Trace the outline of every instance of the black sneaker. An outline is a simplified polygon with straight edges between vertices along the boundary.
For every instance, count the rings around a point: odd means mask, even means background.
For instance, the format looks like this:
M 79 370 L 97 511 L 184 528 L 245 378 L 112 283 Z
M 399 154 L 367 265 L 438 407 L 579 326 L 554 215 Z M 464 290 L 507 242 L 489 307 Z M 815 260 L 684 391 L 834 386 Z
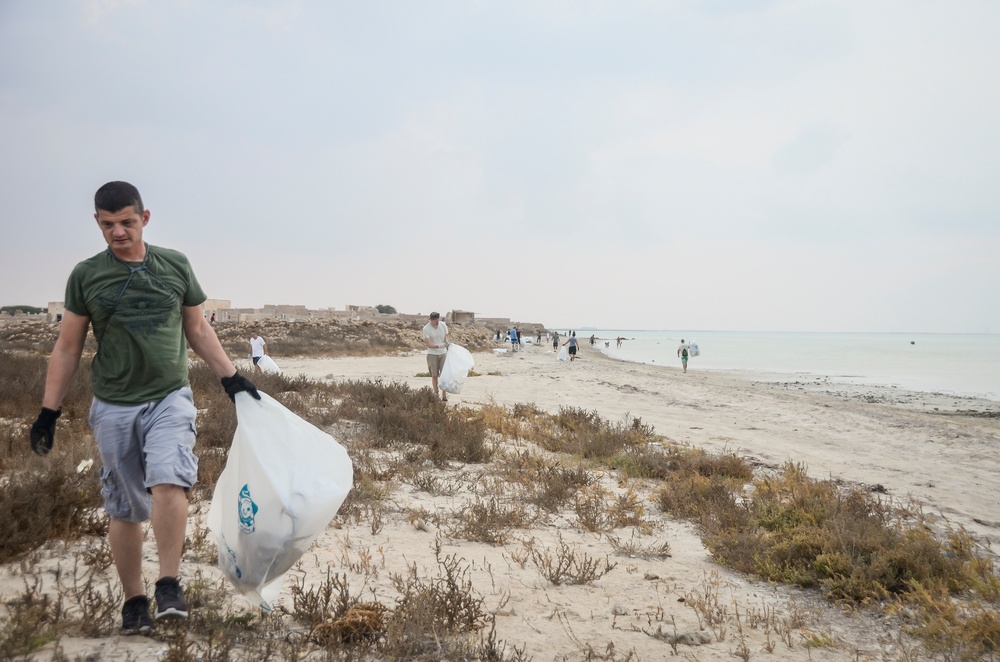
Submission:
M 150 614 L 150 606 L 149 599 L 144 595 L 140 595 L 132 598 L 125 602 L 122 608 L 122 632 L 127 635 L 147 633 L 152 630 L 154 624 Z
M 165 577 L 158 580 L 155 585 L 155 594 L 156 608 L 155 617 L 157 621 L 164 619 L 187 619 L 188 611 L 180 584 L 176 578 Z

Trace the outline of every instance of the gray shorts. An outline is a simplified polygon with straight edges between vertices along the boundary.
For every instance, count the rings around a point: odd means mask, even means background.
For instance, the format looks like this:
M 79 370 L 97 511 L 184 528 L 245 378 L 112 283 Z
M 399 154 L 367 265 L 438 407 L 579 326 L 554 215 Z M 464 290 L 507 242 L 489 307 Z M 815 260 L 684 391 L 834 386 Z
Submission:
M 197 413 L 190 387 L 182 387 L 159 401 L 136 405 L 117 405 L 94 398 L 89 419 L 103 464 L 101 475 L 104 507 L 111 519 L 140 522 L 149 520 L 151 509 L 150 487 L 163 484 L 177 485 L 187 489 L 197 482 L 198 459 L 193 452 L 196 435 L 195 421 Z
M 443 368 L 447 354 L 427 354 L 427 359 L 428 369 L 431 377 L 439 377 Z

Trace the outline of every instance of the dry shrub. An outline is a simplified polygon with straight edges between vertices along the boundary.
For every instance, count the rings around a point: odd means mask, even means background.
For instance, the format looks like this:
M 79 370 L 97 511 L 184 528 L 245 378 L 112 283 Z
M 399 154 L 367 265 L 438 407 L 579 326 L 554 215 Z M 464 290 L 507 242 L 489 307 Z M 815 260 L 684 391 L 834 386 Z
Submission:
M 636 445 L 610 459 L 609 464 L 628 477 L 639 478 L 672 479 L 679 474 L 696 474 L 706 478 L 717 477 L 742 483 L 753 479 L 753 470 L 745 460 L 730 452 L 711 454 L 703 450 L 671 443 Z
M 951 531 L 941 541 L 922 517 L 906 519 L 902 510 L 857 487 L 843 488 L 833 482 L 809 479 L 803 466 L 788 463 L 778 475 L 755 479 L 747 497 L 739 496 L 732 483 L 691 473 L 665 484 L 658 494 L 661 506 L 697 520 L 705 543 L 719 563 L 770 580 L 822 588 L 828 598 L 863 604 L 878 604 L 886 598 L 915 603 L 921 620 L 914 633 L 958 655 L 951 659 L 966 659 L 965 650 L 996 652 L 1000 581 L 990 556 L 965 530 Z
M 426 458 L 439 465 L 452 461 L 479 463 L 489 459 L 490 450 L 486 443 L 484 426 L 481 420 L 464 408 L 450 409 L 435 398 L 429 388 L 413 389 L 405 383 L 376 380 L 350 380 L 337 385 L 337 392 L 342 398 L 337 414 L 339 418 L 357 421 L 365 426 L 367 439 L 372 446 L 384 448 L 399 444 L 423 446 Z
M 633 486 L 629 486 L 620 494 L 614 495 L 609 491 L 598 485 L 590 485 L 577 492 L 574 505 L 578 520 L 583 528 L 592 532 L 604 532 L 617 528 L 633 526 L 643 527 L 647 526 L 643 518 L 645 511 L 640 497 Z
M 35 583 L 26 586 L 24 591 L 16 597 L 4 599 L 7 610 L 6 616 L 0 616 L 0 659 L 14 659 L 26 656 L 52 641 L 57 639 L 63 612 L 59 599 L 43 593 L 40 587 L 40 580 L 36 578 Z
M 469 566 L 456 556 L 443 554 L 441 542 L 439 537 L 435 542 L 435 557 L 438 564 L 438 576 L 427 580 L 418 579 L 416 568 L 412 567 L 406 576 L 395 575 L 391 578 L 399 594 L 395 608 L 387 619 L 384 652 L 394 659 L 425 659 L 421 656 L 440 654 L 442 645 L 447 648 L 449 639 L 481 630 L 489 621 L 482 596 L 477 594 L 469 577 Z M 439 659 L 451 659 L 446 654 Z
M 530 559 L 547 580 L 556 585 L 568 584 L 573 585 L 591 583 L 609 573 L 617 566 L 617 562 L 610 562 L 607 556 L 601 561 L 577 550 L 574 545 L 567 544 L 558 534 L 558 544 L 556 550 L 538 549 L 532 541 L 526 544 Z
M 1000 653 L 1000 616 L 995 602 L 954 600 L 943 587 L 927 588 L 918 585 L 911 593 L 906 603 L 914 614 L 917 622 L 914 632 L 923 640 L 928 650 L 946 660 L 994 660 Z
M 642 423 L 640 418 L 626 414 L 621 421 L 614 423 L 600 417 L 597 412 L 571 407 L 561 407 L 558 414 L 553 418 L 554 430 L 551 437 L 533 440 L 547 450 L 568 453 L 588 458 L 600 459 L 609 458 L 626 449 L 646 444 L 654 440 L 652 427 Z
M 478 499 L 472 504 L 462 509 L 456 516 L 457 523 L 450 528 L 449 535 L 466 540 L 497 545 L 503 545 L 509 539 L 512 529 L 528 527 L 536 519 L 519 503 L 505 502 L 494 496 L 486 500 Z
M 623 541 L 616 536 L 610 534 L 606 536 L 609 543 L 618 555 L 634 558 L 641 558 L 649 560 L 661 560 L 671 556 L 669 543 L 656 540 L 645 543 L 641 540 L 636 538 L 636 532 L 633 531 L 628 541 Z
M 556 512 L 566 504 L 578 490 L 593 483 L 594 477 L 592 472 L 583 467 L 564 467 L 556 458 L 548 458 L 540 454 L 527 451 L 519 451 L 504 457 L 497 468 L 499 476 L 509 484 L 519 485 L 525 492 L 527 501 L 550 513 Z
M 641 497 L 633 485 L 628 485 L 622 493 L 615 495 L 608 509 L 608 518 L 612 528 L 619 528 L 631 526 L 646 528 L 647 524 L 644 519 L 645 511 Z
M 610 495 L 608 491 L 599 485 L 591 485 L 576 494 L 574 502 L 574 508 L 581 526 L 585 529 L 592 532 L 603 532 L 612 529 L 607 513 L 607 507 L 606 502 Z
M 9 475 L 0 489 L 0 531 L 5 532 L 0 538 L 0 563 L 12 561 L 42 545 L 50 539 L 73 540 L 86 535 L 104 535 L 108 522 L 98 510 L 101 503 L 99 483 L 90 474 L 80 474 L 54 463 L 43 470 L 30 473 L 16 473 Z

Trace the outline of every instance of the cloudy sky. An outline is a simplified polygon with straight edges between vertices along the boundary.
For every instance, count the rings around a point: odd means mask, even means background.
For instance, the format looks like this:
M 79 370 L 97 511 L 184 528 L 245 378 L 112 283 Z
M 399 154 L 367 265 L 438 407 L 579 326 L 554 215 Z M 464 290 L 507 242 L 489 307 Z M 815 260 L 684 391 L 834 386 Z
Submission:
M 659 0 L 348 2 L 317 0 L 0 0 L 0 305 L 60 301 L 71 266 L 104 247 L 92 217 L 92 192 L 109 179 L 136 183 L 152 216 L 145 239 L 186 252 L 209 296 L 247 307 L 281 302 L 342 309 L 345 304 L 389 304 L 404 312 L 460 309 L 565 327 L 798 331 L 1000 332 L 1000 4 L 991 1 Z

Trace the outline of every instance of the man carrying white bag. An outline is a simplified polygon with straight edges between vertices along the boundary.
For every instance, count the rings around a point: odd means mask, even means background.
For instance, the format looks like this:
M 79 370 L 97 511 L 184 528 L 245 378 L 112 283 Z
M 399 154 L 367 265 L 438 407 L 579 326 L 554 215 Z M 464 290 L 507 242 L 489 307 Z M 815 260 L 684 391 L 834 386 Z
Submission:
M 219 567 L 242 594 L 269 610 L 280 592 L 284 575 L 308 549 L 317 536 L 324 531 L 343 503 L 353 484 L 353 467 L 345 449 L 331 436 L 294 414 L 268 395 L 260 391 L 261 400 L 257 401 L 245 394 L 236 394 L 237 427 L 226 465 L 217 482 L 208 516 L 208 525 L 214 534 L 219 552 Z

